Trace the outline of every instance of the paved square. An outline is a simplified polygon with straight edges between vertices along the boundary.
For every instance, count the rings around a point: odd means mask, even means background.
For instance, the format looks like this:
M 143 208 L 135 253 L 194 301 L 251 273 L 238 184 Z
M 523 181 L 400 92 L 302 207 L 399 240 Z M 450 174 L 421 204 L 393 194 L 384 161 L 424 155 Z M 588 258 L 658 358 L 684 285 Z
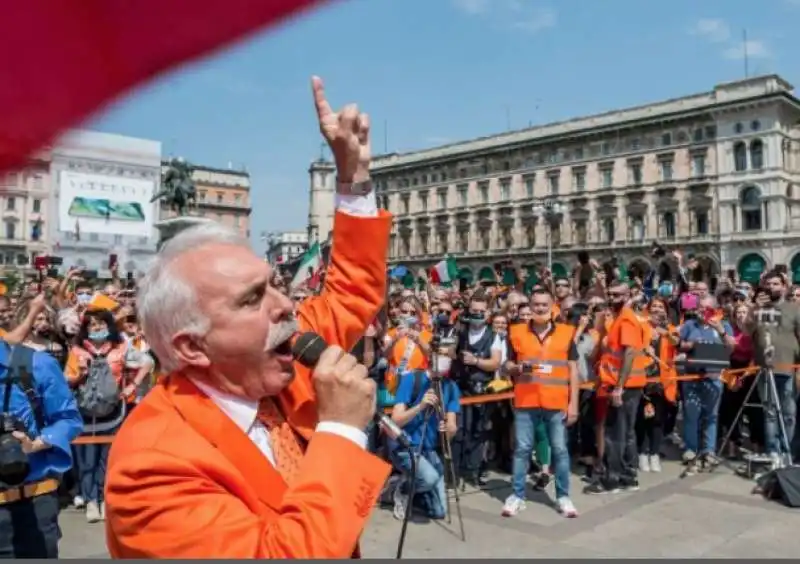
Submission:
M 580 492 L 583 485 L 576 476 L 572 482 L 573 500 L 581 514 L 577 519 L 563 519 L 550 507 L 544 494 L 532 495 L 526 511 L 511 520 L 499 516 L 503 501 L 510 491 L 508 476 L 496 475 L 484 491 L 466 491 L 461 502 L 467 537 L 467 542 L 460 541 L 457 523 L 412 522 L 407 533 L 405 557 L 501 558 L 506 557 L 582 557 L 586 558 L 643 557 L 796 558 L 800 551 L 800 513 L 750 493 L 753 485 L 721 467 L 714 473 L 679 479 L 680 467 L 676 462 L 665 462 L 663 473 L 640 475 L 641 491 L 607 496 L 587 496 Z M 64 536 L 61 545 L 62 557 L 106 557 L 103 524 L 87 525 L 81 513 L 67 509 L 61 519 Z M 364 558 L 394 557 L 400 526 L 387 509 L 376 509 L 362 542 Z

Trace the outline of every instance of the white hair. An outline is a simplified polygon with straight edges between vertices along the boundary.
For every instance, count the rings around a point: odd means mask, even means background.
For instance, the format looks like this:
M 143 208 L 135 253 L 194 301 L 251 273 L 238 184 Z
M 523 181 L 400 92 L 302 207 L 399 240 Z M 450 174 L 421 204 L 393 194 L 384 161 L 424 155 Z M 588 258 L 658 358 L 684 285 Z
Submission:
M 196 293 L 190 279 L 202 277 L 203 264 L 199 264 L 190 272 L 178 272 L 173 263 L 182 255 L 208 245 L 222 244 L 250 248 L 248 241 L 231 229 L 212 221 L 205 221 L 180 232 L 168 241 L 161 250 L 140 282 L 137 298 L 137 311 L 146 339 L 165 371 L 174 371 L 182 366 L 172 346 L 172 339 L 177 332 L 185 332 L 202 337 L 209 329 L 209 320 L 201 313 Z

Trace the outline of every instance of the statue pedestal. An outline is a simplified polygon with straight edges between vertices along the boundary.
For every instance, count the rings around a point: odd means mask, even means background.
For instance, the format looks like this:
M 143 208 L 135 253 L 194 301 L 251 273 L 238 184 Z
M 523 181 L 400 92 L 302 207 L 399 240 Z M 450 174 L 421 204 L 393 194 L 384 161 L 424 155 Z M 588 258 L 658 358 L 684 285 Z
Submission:
M 207 218 L 196 216 L 180 216 L 156 222 L 155 226 L 159 233 L 159 240 L 157 246 L 159 251 L 166 242 L 180 232 L 191 227 L 207 223 L 213 223 L 213 220 Z

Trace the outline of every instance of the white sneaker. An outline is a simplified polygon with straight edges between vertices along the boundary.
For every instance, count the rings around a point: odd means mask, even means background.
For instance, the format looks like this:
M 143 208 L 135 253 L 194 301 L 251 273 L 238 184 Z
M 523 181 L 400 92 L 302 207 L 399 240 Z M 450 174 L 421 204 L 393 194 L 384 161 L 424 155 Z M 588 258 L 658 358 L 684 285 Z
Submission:
M 657 455 L 650 455 L 649 462 L 650 472 L 659 473 L 662 471 L 661 460 L 660 455 L 656 454 Z
M 511 517 L 516 515 L 520 512 L 526 509 L 526 505 L 525 500 L 521 499 L 512 493 L 506 500 L 503 507 L 501 515 L 505 517 Z
M 578 512 L 569 497 L 562 497 L 557 500 L 557 506 L 559 511 L 564 517 L 569 518 L 574 518 L 578 516 Z
M 396 520 L 404 520 L 406 513 L 406 506 L 408 502 L 408 495 L 401 493 L 403 481 L 400 481 L 395 488 L 393 494 L 393 515 Z
M 86 504 L 86 519 L 88 523 L 96 523 L 102 520 L 100 509 L 98 503 L 94 501 L 91 501 Z
M 73 498 L 73 506 L 77 509 L 83 509 L 86 505 L 86 501 L 82 497 L 78 495 Z
M 105 502 L 100 502 L 99 507 L 99 509 L 100 519 L 104 521 L 106 517 L 106 513 L 105 508 L 106 510 Z
M 639 471 L 644 472 L 650 472 L 651 470 L 650 461 L 650 457 L 645 454 L 639 454 Z

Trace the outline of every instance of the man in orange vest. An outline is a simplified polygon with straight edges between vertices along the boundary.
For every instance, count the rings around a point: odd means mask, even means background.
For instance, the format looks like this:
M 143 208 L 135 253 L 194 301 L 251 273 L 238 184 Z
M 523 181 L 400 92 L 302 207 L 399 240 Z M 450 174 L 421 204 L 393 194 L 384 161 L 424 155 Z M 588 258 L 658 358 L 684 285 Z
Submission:
M 502 512 L 503 516 L 514 516 L 525 508 L 526 480 L 534 444 L 534 430 L 538 422 L 543 422 L 547 430 L 555 472 L 556 505 L 564 517 L 577 517 L 577 511 L 569 497 L 570 464 L 566 427 L 577 421 L 579 386 L 577 364 L 578 355 L 573 339 L 575 331 L 571 326 L 554 322 L 552 318 L 553 297 L 546 289 L 535 290 L 531 298 L 532 319 L 530 323 L 514 323 L 509 330 L 507 371 L 514 378 L 515 446 L 512 483 L 513 492 L 506 500 Z
M 637 470 L 638 458 L 636 446 L 635 423 L 643 389 L 646 384 L 647 369 L 653 360 L 645 354 L 645 347 L 649 345 L 645 340 L 645 331 L 641 321 L 629 305 L 630 299 L 630 288 L 621 280 L 614 280 L 609 286 L 607 292 L 614 319 L 603 331 L 601 338 L 601 350 L 597 368 L 599 383 L 597 392 L 598 400 L 606 411 L 605 421 L 604 462 L 603 474 L 600 479 L 586 488 L 584 493 L 593 494 L 616 493 L 621 489 L 638 490 Z

